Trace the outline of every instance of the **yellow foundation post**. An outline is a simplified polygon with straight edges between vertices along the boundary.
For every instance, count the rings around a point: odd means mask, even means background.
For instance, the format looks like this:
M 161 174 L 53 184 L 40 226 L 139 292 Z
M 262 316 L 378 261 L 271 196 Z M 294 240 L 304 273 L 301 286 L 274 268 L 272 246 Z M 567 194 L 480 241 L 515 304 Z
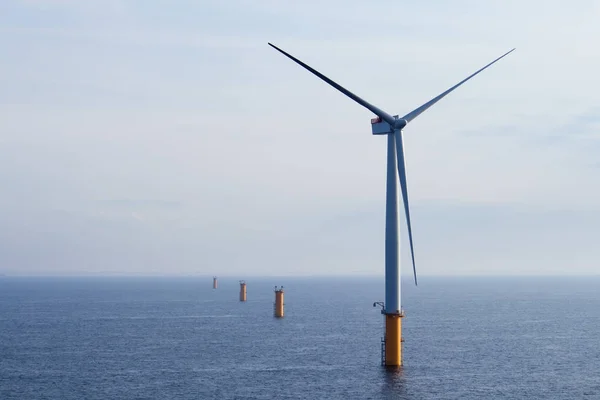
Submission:
M 385 366 L 402 366 L 402 322 L 403 314 L 385 314 Z
M 275 317 L 280 318 L 284 317 L 284 295 L 283 286 L 278 289 L 276 285 L 275 287 L 275 294 L 274 315 Z
M 246 300 L 246 285 L 245 281 L 240 281 L 240 292 L 239 299 L 241 302 L 245 302 Z

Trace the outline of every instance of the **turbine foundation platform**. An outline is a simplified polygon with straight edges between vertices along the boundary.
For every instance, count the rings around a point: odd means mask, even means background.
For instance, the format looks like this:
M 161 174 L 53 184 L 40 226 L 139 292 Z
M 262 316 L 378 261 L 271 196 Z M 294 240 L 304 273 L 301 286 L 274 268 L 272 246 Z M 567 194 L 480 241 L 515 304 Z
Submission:
M 246 284 L 245 281 L 240 281 L 240 291 L 239 298 L 240 302 L 245 302 L 247 298 Z
M 284 317 L 284 295 L 283 286 L 279 288 L 275 285 L 275 295 L 274 312 L 274 316 L 278 318 L 280 318 Z
M 403 366 L 402 355 L 402 344 L 403 340 L 402 335 L 402 319 L 405 315 L 402 313 L 385 314 L 385 336 L 382 342 L 382 364 L 386 366 Z

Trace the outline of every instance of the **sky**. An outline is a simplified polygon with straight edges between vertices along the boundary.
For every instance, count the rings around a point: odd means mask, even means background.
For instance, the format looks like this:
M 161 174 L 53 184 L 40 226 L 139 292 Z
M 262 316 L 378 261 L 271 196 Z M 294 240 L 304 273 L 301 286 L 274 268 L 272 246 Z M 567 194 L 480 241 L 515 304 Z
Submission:
M 518 49 L 435 105 L 405 128 L 404 137 L 417 271 L 422 275 L 588 275 L 600 272 L 600 99 L 598 95 L 600 63 L 600 1 L 573 0 L 483 2 L 474 0 L 414 2 L 345 0 L 289 2 L 272 1 L 72 0 L 3 0 L 0 4 L 0 258 L 0 273 L 15 275 L 211 275 L 245 277 L 263 275 L 383 275 L 386 139 L 370 134 L 370 113 L 266 45 L 272 42 L 391 114 L 406 114 L 510 49 Z M 411 274 L 403 224 L 402 274 Z

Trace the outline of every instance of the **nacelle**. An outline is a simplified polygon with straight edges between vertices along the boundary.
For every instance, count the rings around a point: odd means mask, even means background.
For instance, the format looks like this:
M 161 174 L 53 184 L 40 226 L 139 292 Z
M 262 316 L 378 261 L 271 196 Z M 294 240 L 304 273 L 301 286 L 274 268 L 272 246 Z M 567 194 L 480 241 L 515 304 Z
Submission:
M 372 135 L 384 135 L 389 134 L 393 132 L 393 128 L 386 122 L 381 119 L 381 117 L 371 118 L 372 131 Z

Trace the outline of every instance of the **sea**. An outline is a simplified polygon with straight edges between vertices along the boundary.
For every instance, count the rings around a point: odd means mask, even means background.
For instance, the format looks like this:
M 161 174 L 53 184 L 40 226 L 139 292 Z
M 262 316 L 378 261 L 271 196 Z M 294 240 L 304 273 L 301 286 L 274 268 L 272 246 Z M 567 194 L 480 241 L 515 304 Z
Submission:
M 381 367 L 381 338 L 383 334 L 383 315 L 373 303 L 384 299 L 383 277 L 314 277 L 244 278 L 247 284 L 247 302 L 239 302 L 239 277 L 220 277 L 218 289 L 212 289 L 212 277 L 0 277 L 0 399 L 418 399 L 600 399 L 600 277 L 421 277 L 417 288 L 407 279 L 403 286 L 404 367 L 392 369 Z M 273 318 L 275 285 L 285 287 L 285 318 Z

